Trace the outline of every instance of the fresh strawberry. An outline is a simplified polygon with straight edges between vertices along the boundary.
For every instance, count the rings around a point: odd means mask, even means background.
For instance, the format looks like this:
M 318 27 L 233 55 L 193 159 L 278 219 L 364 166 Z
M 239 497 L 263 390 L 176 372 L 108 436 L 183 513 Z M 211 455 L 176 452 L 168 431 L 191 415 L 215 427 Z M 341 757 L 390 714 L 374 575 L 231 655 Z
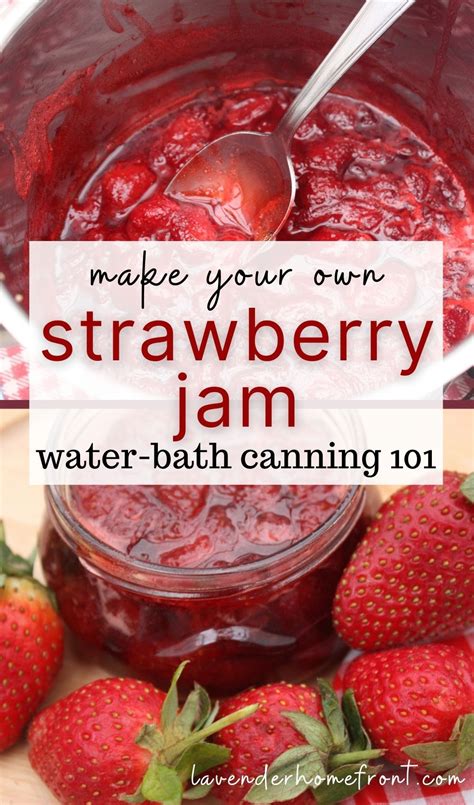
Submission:
M 104 209 L 111 215 L 119 214 L 140 200 L 147 190 L 149 190 L 156 180 L 155 174 L 142 162 L 119 162 L 107 171 L 102 178 L 102 196 Z
M 459 488 L 467 476 L 452 472 L 445 472 L 443 486 L 409 486 L 397 492 L 383 504 L 351 559 L 338 585 L 333 610 L 334 625 L 342 638 L 353 647 L 367 650 L 384 648 L 431 639 L 438 639 L 463 630 L 474 622 L 474 575 L 471 570 L 474 553 L 474 506 Z
M 48 590 L 32 577 L 33 560 L 26 560 L 13 554 L 4 541 L 3 527 L 0 523 L 0 680 L 0 751 L 5 750 L 19 739 L 24 727 L 48 692 L 61 665 L 63 653 L 63 626 L 55 608 L 52 597 Z
M 245 692 L 226 701 L 221 710 L 221 716 L 229 716 L 242 707 L 258 705 L 258 711 L 244 722 L 225 729 L 216 736 L 216 742 L 232 752 L 229 761 L 216 772 L 217 784 L 216 790 L 219 800 L 229 805 L 245 802 L 271 803 L 285 801 L 308 805 L 329 794 L 331 798 L 323 801 L 332 802 L 342 801 L 357 789 L 356 779 L 341 784 L 337 793 L 327 776 L 330 771 L 340 778 L 352 774 L 364 764 L 361 774 L 361 788 L 368 769 L 374 774 L 378 769 L 367 766 L 370 759 L 380 756 L 381 752 L 370 749 L 370 743 L 362 728 L 354 700 L 349 693 L 343 701 L 344 715 L 328 682 L 319 680 L 319 690 L 300 684 L 271 684 Z M 213 779 L 212 775 L 203 778 L 206 783 Z M 267 782 L 261 778 L 266 773 Z
M 29 729 L 30 760 L 33 767 L 59 801 L 64 803 L 96 801 L 105 803 L 118 801 L 121 793 L 132 793 L 139 788 L 150 764 L 150 754 L 146 747 L 134 742 L 141 733 L 159 720 L 166 694 L 152 686 L 138 680 L 109 678 L 95 681 L 75 691 L 46 709 L 35 718 Z
M 60 802 L 69 805 L 86 805 L 91 802 L 104 803 L 127 802 L 156 802 L 180 804 L 192 773 L 200 773 L 228 759 L 229 753 L 225 748 L 205 743 L 205 739 L 221 728 L 253 713 L 257 707 L 249 707 L 214 723 L 215 712 L 204 690 L 197 685 L 179 711 L 177 683 L 186 662 L 176 670 L 167 694 L 149 684 L 135 679 L 111 678 L 97 680 L 77 690 L 47 708 L 34 719 L 29 730 L 30 760 L 33 767 Z M 193 798 L 207 794 L 209 787 L 193 788 Z
M 373 741 L 386 750 L 386 757 L 397 764 L 406 763 L 409 756 L 418 766 L 418 771 L 428 771 L 435 774 L 448 772 L 459 773 L 474 760 L 474 705 L 473 652 L 468 654 L 454 644 L 433 643 L 428 645 L 388 650 L 360 656 L 352 662 L 345 673 L 344 686 L 352 689 L 359 708 L 364 726 Z

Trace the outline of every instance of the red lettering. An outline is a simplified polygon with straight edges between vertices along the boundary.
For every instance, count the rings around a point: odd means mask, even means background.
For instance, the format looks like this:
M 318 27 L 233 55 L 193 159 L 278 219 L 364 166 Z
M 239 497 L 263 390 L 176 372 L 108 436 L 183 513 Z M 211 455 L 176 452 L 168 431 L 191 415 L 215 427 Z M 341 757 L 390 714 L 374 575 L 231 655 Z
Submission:
M 405 321 L 399 321 L 398 323 L 411 358 L 410 366 L 400 372 L 401 376 L 408 376 L 412 374 L 416 371 L 433 324 L 433 320 L 428 320 L 425 324 L 417 347 L 416 348 L 410 334 L 409 330 Z
M 102 361 L 102 356 L 94 351 L 94 328 L 102 326 L 102 320 L 94 320 L 94 315 L 92 311 L 86 311 L 86 318 L 80 322 L 81 326 L 85 327 L 86 331 L 86 355 L 93 361 Z
M 120 321 L 114 320 L 112 327 L 112 357 L 113 361 L 120 361 L 120 335 L 123 329 L 133 327 L 135 323 L 133 320 L 128 320 Z
M 255 308 L 249 308 L 249 360 L 252 361 L 258 359 L 262 361 L 273 361 L 281 355 L 284 345 L 284 335 L 282 329 L 276 322 L 269 320 L 263 320 L 257 323 L 256 320 L 256 313 Z M 269 354 L 265 354 L 258 349 L 256 342 L 257 333 L 264 328 L 274 331 L 273 332 L 276 336 L 276 345 L 273 351 Z
M 340 361 L 347 361 L 347 335 L 350 330 L 355 327 L 359 327 L 363 324 L 361 320 L 354 320 L 348 322 L 344 320 L 340 322 Z
M 47 360 L 58 362 L 66 360 L 73 354 L 73 348 L 70 342 L 66 339 L 53 334 L 52 330 L 55 328 L 61 328 L 68 333 L 72 328 L 66 321 L 60 320 L 52 320 L 45 325 L 43 329 L 43 335 L 46 341 L 63 347 L 64 351 L 60 354 L 55 354 L 46 349 L 41 352 Z
M 301 359 L 309 361 L 318 361 L 324 358 L 327 354 L 327 350 L 323 349 L 314 354 L 303 351 L 302 344 L 328 344 L 329 336 L 327 329 L 321 322 L 314 320 L 309 320 L 302 323 L 296 328 L 294 336 L 294 348 L 296 353 Z M 310 336 L 308 335 L 303 335 L 304 331 L 310 328 L 314 328 L 319 330 L 319 335 Z
M 209 339 L 212 338 L 219 361 L 224 361 L 227 359 L 237 325 L 237 321 L 231 321 L 228 328 L 224 344 L 222 344 L 214 321 L 207 321 L 205 325 L 200 344 L 198 345 L 191 321 L 184 321 L 184 324 L 195 360 L 202 361 L 206 350 Z
M 273 398 L 278 394 L 282 394 L 286 396 L 288 405 L 288 427 L 295 427 L 295 397 L 293 392 L 289 387 L 281 386 L 276 388 L 271 391 L 264 387 L 243 388 L 242 403 L 242 421 L 243 427 L 249 427 L 250 423 L 250 406 L 251 398 L 256 394 L 262 395 L 264 399 L 265 409 L 265 427 L 272 427 L 273 421 Z
M 173 360 L 174 356 L 174 341 L 173 328 L 168 322 L 160 320 L 153 320 L 144 325 L 143 330 L 149 332 L 156 327 L 162 327 L 165 332 L 164 335 L 145 340 L 142 345 L 141 349 L 143 357 L 149 361 Z M 163 352 L 156 354 L 150 352 L 150 347 L 156 344 L 160 344 L 165 343 L 165 348 Z
M 217 394 L 221 397 L 220 401 L 209 403 L 200 407 L 197 413 L 198 422 L 204 427 L 212 428 L 221 427 L 229 427 L 230 423 L 230 401 L 228 392 L 224 388 L 217 386 L 212 387 L 207 387 L 200 392 L 199 397 L 203 399 L 212 394 Z M 220 411 L 220 417 L 215 419 L 208 419 L 207 414 L 213 411 L 217 412 Z

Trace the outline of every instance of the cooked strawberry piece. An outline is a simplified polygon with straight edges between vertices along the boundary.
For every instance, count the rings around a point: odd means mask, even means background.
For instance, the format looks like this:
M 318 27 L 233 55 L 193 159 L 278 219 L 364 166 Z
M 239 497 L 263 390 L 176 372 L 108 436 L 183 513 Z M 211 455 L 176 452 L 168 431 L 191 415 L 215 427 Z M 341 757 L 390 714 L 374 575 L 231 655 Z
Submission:
M 315 176 L 322 172 L 335 174 L 341 178 L 353 158 L 354 145 L 348 139 L 344 138 L 337 140 L 331 140 L 326 136 L 319 140 L 309 141 L 305 155 L 306 165 L 306 172 L 310 173 Z
M 127 220 L 127 234 L 131 240 L 138 240 L 142 239 L 151 240 L 171 240 L 175 217 L 179 214 L 180 210 L 178 204 L 161 193 L 156 193 L 149 199 L 141 203 L 132 211 Z
M 91 228 L 95 228 L 100 225 L 101 217 L 102 194 L 100 187 L 96 186 L 88 195 L 86 199 L 82 202 L 76 201 L 69 209 L 66 224 L 68 231 L 68 235 L 69 239 L 84 239 Z
M 310 240 L 329 241 L 372 241 L 376 238 L 368 233 L 367 233 L 350 230 L 339 229 L 326 226 L 316 228 Z
M 459 300 L 469 298 L 469 287 L 474 293 L 474 261 L 471 254 L 466 249 L 459 249 L 457 250 L 449 251 L 444 260 L 443 283 L 444 298 L 447 300 Z
M 321 103 L 319 111 L 322 116 L 326 121 L 330 130 L 338 132 L 349 132 L 351 133 L 355 130 L 357 121 L 357 108 L 355 104 L 347 105 L 342 98 L 334 98 L 330 96 L 326 96 Z
M 463 306 L 456 304 L 450 304 L 445 307 L 443 326 L 443 337 L 444 351 L 450 350 L 464 339 L 469 333 L 471 329 L 473 316 L 468 309 Z
M 205 485 L 188 485 L 184 486 L 174 485 L 158 485 L 154 489 L 157 498 L 172 510 L 177 512 L 184 517 L 194 517 L 200 513 L 205 505 L 209 491 L 209 487 Z
M 430 207 L 444 212 L 448 209 L 455 210 L 460 212 L 464 211 L 466 204 L 466 198 L 464 190 L 454 176 L 451 170 L 443 165 L 438 165 L 432 170 L 431 177 L 431 186 L 427 201 Z
M 211 556 L 213 552 L 213 546 L 209 535 L 201 535 L 192 542 L 161 554 L 161 564 L 167 567 L 204 567 Z
M 112 166 L 102 177 L 102 192 L 104 209 L 108 215 L 114 216 L 121 213 L 128 208 L 137 203 L 156 181 L 156 175 L 142 162 L 119 162 Z
M 295 218 L 299 227 L 306 230 L 310 230 L 325 222 L 338 223 L 341 217 L 341 209 L 340 205 L 344 195 L 344 188 L 339 178 L 332 173 L 321 172 L 317 174 L 307 173 L 300 179 L 296 197 L 297 210 Z
M 248 128 L 252 128 L 256 122 L 268 115 L 271 111 L 274 103 L 274 96 L 264 93 L 256 93 L 249 91 L 240 94 L 232 99 L 225 102 L 224 107 L 224 111 L 226 122 L 226 126 L 237 129 Z
M 212 241 L 217 240 L 218 236 L 217 234 L 218 230 L 211 220 L 206 210 L 203 209 L 198 206 L 189 204 L 183 204 L 179 214 L 174 217 L 172 229 L 172 239 L 179 241 Z
M 430 175 L 426 168 L 419 166 L 408 166 L 405 172 L 404 180 L 411 193 L 418 202 L 423 201 L 427 197 L 430 187 Z
M 241 230 L 233 228 L 229 226 L 219 227 L 217 231 L 217 239 L 221 241 L 245 241 L 249 240 L 249 236 Z
M 149 199 L 138 205 L 131 213 L 127 222 L 127 234 L 131 240 L 216 240 L 216 231 L 206 211 L 195 205 L 181 205 L 158 191 Z
M 294 539 L 295 535 L 292 526 L 291 520 L 287 517 L 283 515 L 271 512 L 268 512 L 258 515 L 255 524 L 248 532 L 248 538 L 250 542 L 265 545 L 277 545 L 286 543 Z
M 261 513 L 267 510 L 276 504 L 284 491 L 281 485 L 223 485 L 217 488 L 224 494 L 231 496 L 238 503 L 242 502 L 257 507 Z
M 189 108 L 181 111 L 170 122 L 163 134 L 162 145 L 163 154 L 170 165 L 177 169 L 181 168 L 187 161 L 207 144 L 211 138 L 211 129 L 206 114 L 202 110 Z
M 384 213 L 379 204 L 374 205 L 370 201 L 366 203 L 362 200 L 354 200 L 347 197 L 341 205 L 341 214 L 339 220 L 342 226 L 346 228 L 351 228 L 359 232 L 378 234 L 380 226 L 384 221 Z M 391 216 L 390 221 L 395 220 Z
M 122 231 L 118 229 L 113 229 L 99 225 L 95 225 L 89 229 L 82 239 L 86 241 L 127 241 L 128 239 Z
M 240 559 L 234 556 L 234 551 L 239 542 L 240 535 L 239 530 L 239 515 L 241 519 L 242 514 L 237 506 L 227 502 L 227 505 L 210 505 L 203 524 L 200 528 L 203 531 L 210 537 L 213 547 L 213 553 L 217 562 L 219 562 L 219 556 L 223 555 L 232 559 L 231 564 L 239 564 Z M 210 504 L 212 504 L 212 495 L 210 499 Z

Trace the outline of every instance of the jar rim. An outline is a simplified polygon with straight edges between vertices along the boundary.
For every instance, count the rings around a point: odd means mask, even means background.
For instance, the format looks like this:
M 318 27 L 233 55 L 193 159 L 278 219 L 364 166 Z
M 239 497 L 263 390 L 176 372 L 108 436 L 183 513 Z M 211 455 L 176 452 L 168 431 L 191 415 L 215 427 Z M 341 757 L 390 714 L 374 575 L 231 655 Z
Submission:
M 47 487 L 47 502 L 53 507 L 54 521 L 58 520 L 80 538 L 71 538 L 70 534 L 63 534 L 71 549 L 77 549 L 79 541 L 87 549 L 87 564 L 90 568 L 90 560 L 99 559 L 100 569 L 103 573 L 105 563 L 107 576 L 123 584 L 124 578 L 118 570 L 133 571 L 134 579 L 139 579 L 142 586 L 147 578 L 156 581 L 172 581 L 176 584 L 175 591 L 182 589 L 181 584 L 196 585 L 196 592 L 202 593 L 206 589 L 205 582 L 216 590 L 219 582 L 239 583 L 245 580 L 248 585 L 248 576 L 255 574 L 257 583 L 260 576 L 268 581 L 268 570 L 280 565 L 289 564 L 289 575 L 302 564 L 297 561 L 296 566 L 290 561 L 309 558 L 308 553 L 313 547 L 328 548 L 327 554 L 337 547 L 344 537 L 347 524 L 350 528 L 362 510 L 363 500 L 358 494 L 364 489 L 357 485 L 347 486 L 347 492 L 328 519 L 305 537 L 288 546 L 258 560 L 244 564 L 215 568 L 179 568 L 150 563 L 130 556 L 102 542 L 76 518 L 64 495 L 64 486 L 52 485 Z M 331 541 L 329 532 L 341 522 L 341 530 L 337 529 Z M 310 554 L 312 559 L 319 559 L 319 552 Z M 132 580 L 128 585 L 131 589 L 135 586 Z M 324 540 L 324 536 L 329 536 L 329 540 Z

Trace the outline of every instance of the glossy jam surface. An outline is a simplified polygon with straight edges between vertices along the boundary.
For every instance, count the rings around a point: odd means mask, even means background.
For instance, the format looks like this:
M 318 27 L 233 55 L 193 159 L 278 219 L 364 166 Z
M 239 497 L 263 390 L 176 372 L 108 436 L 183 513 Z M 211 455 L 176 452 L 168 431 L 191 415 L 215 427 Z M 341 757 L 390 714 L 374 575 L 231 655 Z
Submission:
M 450 167 L 406 126 L 372 106 L 343 96 L 328 95 L 302 125 L 293 141 L 292 154 L 298 181 L 295 206 L 278 239 L 351 240 L 443 240 L 445 248 L 445 349 L 449 349 L 472 330 L 474 309 L 474 269 L 472 251 L 472 212 L 462 185 Z M 163 193 L 173 175 L 201 148 L 221 135 L 245 129 L 263 133 L 273 131 L 293 96 L 290 90 L 271 88 L 241 90 L 230 95 L 196 101 L 140 131 L 122 144 L 86 185 L 79 198 L 71 205 L 62 237 L 73 239 L 149 240 L 177 239 L 190 240 L 248 239 L 246 228 L 220 221 L 209 203 L 205 207 L 177 202 Z M 239 199 L 239 189 L 234 178 L 222 177 L 226 195 Z
M 152 512 L 160 519 L 163 510 L 151 488 L 133 490 L 138 496 L 146 494 L 147 504 L 133 497 L 107 494 L 97 488 L 95 501 L 86 487 L 78 491 L 83 509 L 89 510 L 88 527 L 96 527 L 97 538 L 104 539 L 104 523 L 108 534 L 122 532 L 123 538 L 114 542 L 125 551 L 132 544 L 130 555 L 123 558 L 132 567 L 137 556 L 162 556 L 165 547 L 170 567 L 206 566 L 210 573 L 222 572 L 222 563 L 238 561 L 242 564 L 245 580 L 237 589 L 229 590 L 227 582 L 215 589 L 203 582 L 202 594 L 190 595 L 181 591 L 179 578 L 173 593 L 161 594 L 159 579 L 141 593 L 129 590 L 122 579 L 90 570 L 95 564 L 94 554 L 88 553 L 85 563 L 78 557 L 78 551 L 69 546 L 51 508 L 40 535 L 40 551 L 46 578 L 56 595 L 62 616 L 75 633 L 88 643 L 116 655 L 140 673 L 166 685 L 179 661 L 190 659 L 186 682 L 198 681 L 219 696 L 276 678 L 300 679 L 318 671 L 341 656 L 345 649 L 332 628 L 331 608 L 337 582 L 366 525 L 368 512 L 362 510 L 363 494 L 359 489 L 355 510 L 349 509 L 331 526 L 338 545 L 332 553 L 321 550 L 316 538 L 313 556 L 299 573 L 291 573 L 291 561 L 284 550 L 291 542 L 268 544 L 267 540 L 275 525 L 258 532 L 262 543 L 245 540 L 236 525 L 213 523 L 212 551 L 204 552 L 200 544 L 191 557 L 180 536 L 174 549 L 169 540 L 162 542 Z M 207 491 L 203 506 L 203 492 L 168 499 L 175 511 L 178 505 L 194 509 L 196 522 L 205 522 L 211 515 L 212 494 L 240 510 L 241 521 L 289 512 L 288 493 L 278 487 L 241 487 L 235 492 Z M 308 533 L 340 508 L 343 487 L 306 488 L 310 501 L 308 509 L 303 496 L 293 493 L 293 522 Z M 255 576 L 249 556 L 260 558 L 281 550 L 273 559 L 287 575 L 277 577 L 270 567 Z M 172 488 L 162 487 L 165 497 Z M 303 509 L 309 519 L 304 525 Z M 230 550 L 227 540 L 235 542 Z
M 162 486 L 72 486 L 70 493 L 72 508 L 77 518 L 98 540 L 133 558 L 156 565 L 181 568 L 220 568 L 250 563 L 262 559 L 290 546 L 320 527 L 338 508 L 349 490 L 341 486 Z

